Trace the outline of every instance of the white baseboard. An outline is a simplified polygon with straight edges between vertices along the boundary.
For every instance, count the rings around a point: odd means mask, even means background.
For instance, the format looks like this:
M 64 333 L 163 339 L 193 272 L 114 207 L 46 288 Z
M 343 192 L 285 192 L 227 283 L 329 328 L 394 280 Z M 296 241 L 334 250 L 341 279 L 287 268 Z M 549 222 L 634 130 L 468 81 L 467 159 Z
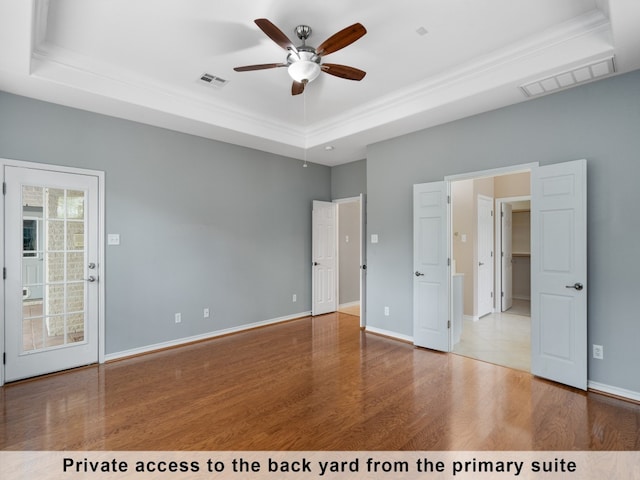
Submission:
M 360 300 L 346 303 L 339 304 L 338 309 L 347 308 L 358 306 L 360 306 Z
M 221 336 L 253 329 L 259 327 L 283 322 L 311 315 L 311 311 L 308 311 L 281 317 L 216 331 L 206 333 L 198 335 L 169 341 L 123 351 L 113 353 L 105 355 L 105 361 L 111 361 L 152 352 L 155 351 L 187 344 L 199 341 L 210 339 Z
M 375 328 L 377 327 L 366 326 L 365 331 L 383 336 L 401 340 L 405 342 L 413 343 L 413 337 L 411 336 L 404 335 L 394 332 L 383 329 Z
M 476 322 L 477 320 L 478 322 L 479 318 L 478 316 L 464 315 L 463 316 L 463 320 Z
M 637 392 L 608 385 L 597 382 L 592 381 L 588 381 L 588 388 L 594 390 L 620 397 L 626 398 L 632 400 L 636 402 L 640 402 L 640 392 Z
M 512 298 L 518 300 L 530 301 L 531 300 L 530 296 L 522 295 L 512 295 Z

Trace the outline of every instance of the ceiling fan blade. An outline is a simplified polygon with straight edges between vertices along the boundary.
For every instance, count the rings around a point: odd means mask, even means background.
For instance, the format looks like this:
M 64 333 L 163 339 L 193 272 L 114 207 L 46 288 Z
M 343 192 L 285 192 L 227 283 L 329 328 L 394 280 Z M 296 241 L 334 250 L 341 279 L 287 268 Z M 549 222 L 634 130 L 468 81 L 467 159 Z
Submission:
M 254 21 L 261 30 L 270 38 L 277 44 L 281 47 L 286 50 L 292 50 L 298 52 L 295 46 L 287 36 L 276 26 L 266 18 L 261 18 Z
M 294 81 L 292 85 L 292 95 L 298 95 L 303 93 L 307 82 L 298 82 Z
M 347 46 L 354 42 L 367 33 L 365 27 L 359 23 L 356 23 L 348 27 L 347 27 L 333 35 L 323 42 L 316 50 L 317 54 L 322 56 L 330 54 Z
M 345 79 L 359 81 L 363 79 L 366 74 L 366 72 L 356 68 L 348 66 L 336 64 L 329 63 L 321 64 L 321 70 L 326 73 Z
M 273 63 L 269 64 L 262 64 L 243 66 L 239 67 L 235 67 L 234 70 L 238 72 L 252 71 L 259 70 L 276 68 L 283 67 L 287 67 L 287 64 L 283 63 Z

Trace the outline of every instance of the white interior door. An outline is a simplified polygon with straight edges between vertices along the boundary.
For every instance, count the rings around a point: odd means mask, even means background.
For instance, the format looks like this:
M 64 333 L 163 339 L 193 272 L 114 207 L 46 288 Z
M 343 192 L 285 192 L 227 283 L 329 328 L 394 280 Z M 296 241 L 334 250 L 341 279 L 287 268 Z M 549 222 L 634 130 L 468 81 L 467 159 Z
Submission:
M 482 195 L 478 195 L 477 202 L 478 207 L 477 230 L 477 250 L 478 254 L 477 275 L 477 316 L 481 317 L 493 312 L 493 242 L 493 199 Z
M 5 380 L 11 381 L 98 362 L 98 285 L 99 229 L 98 176 L 56 172 L 5 165 L 6 196 L 5 201 L 5 262 L 7 270 L 5 284 L 5 347 L 6 351 Z M 36 227 L 30 231 L 25 226 L 33 225 L 32 219 L 37 218 Z
M 531 275 L 532 373 L 536 375 L 585 390 L 587 386 L 587 309 L 586 224 L 586 159 L 532 169 L 531 229 Z
M 364 194 L 360 194 L 360 273 L 360 326 L 365 328 L 366 324 L 366 244 L 366 197 Z
M 414 185 L 413 198 L 413 210 L 414 246 L 413 259 L 414 263 L 413 280 L 413 309 L 414 345 L 442 351 L 449 351 L 449 277 L 448 254 L 447 195 L 445 182 L 434 182 Z
M 312 222 L 312 315 L 318 315 L 337 311 L 337 269 L 336 212 L 336 204 L 331 202 L 313 201 Z
M 505 311 L 511 308 L 513 303 L 513 269 L 512 258 L 513 254 L 512 243 L 512 205 L 508 203 L 501 203 L 501 279 L 501 311 Z

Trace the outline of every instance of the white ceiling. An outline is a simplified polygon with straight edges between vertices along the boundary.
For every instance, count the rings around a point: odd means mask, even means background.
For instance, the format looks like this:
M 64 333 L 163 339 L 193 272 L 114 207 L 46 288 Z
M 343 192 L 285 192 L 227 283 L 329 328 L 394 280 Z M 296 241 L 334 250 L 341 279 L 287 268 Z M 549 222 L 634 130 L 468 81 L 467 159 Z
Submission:
M 613 56 L 617 74 L 640 68 L 640 1 L 634 0 L 372 0 L 366 2 L 265 0 L 0 0 L 0 90 L 289 156 L 332 166 L 366 156 L 366 145 L 448 121 L 526 100 L 520 85 Z M 254 18 L 268 18 L 298 44 L 293 28 L 304 23 L 314 29 L 308 44 L 316 46 L 335 32 L 358 21 L 369 31 L 362 39 L 328 57 L 325 61 L 353 66 L 368 72 L 360 83 L 324 74 L 307 86 L 304 95 L 291 96 L 291 81 L 285 68 L 237 73 L 232 67 L 252 64 L 285 62 L 286 54 L 253 23 Z M 222 89 L 205 85 L 198 78 L 206 72 L 229 80 Z M 424 36 L 416 31 L 422 27 L 428 31 Z

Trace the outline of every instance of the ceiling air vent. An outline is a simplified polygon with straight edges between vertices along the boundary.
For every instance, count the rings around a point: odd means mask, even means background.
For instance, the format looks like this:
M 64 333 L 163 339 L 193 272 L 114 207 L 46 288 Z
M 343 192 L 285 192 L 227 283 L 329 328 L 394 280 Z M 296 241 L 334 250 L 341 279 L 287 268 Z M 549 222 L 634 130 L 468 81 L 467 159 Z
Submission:
M 533 97 L 568 88 L 609 76 L 615 72 L 615 66 L 613 57 L 609 57 L 601 60 L 550 76 L 519 86 L 526 97 Z
M 217 76 L 207 73 L 201 74 L 200 81 L 204 84 L 218 88 L 224 87 L 229 81 Z

